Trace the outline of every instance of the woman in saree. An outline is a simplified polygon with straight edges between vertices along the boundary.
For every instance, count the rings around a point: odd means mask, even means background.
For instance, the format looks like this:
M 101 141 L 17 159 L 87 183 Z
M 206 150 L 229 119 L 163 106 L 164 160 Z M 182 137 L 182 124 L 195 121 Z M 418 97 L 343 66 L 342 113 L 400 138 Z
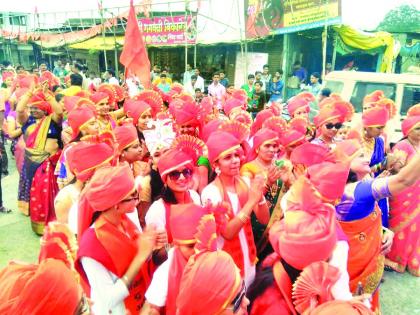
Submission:
M 420 235 L 417 229 L 420 225 L 420 208 L 418 204 L 418 197 L 420 194 L 420 181 L 417 179 L 416 183 L 408 188 L 390 198 L 390 208 L 389 227 L 395 234 L 394 241 L 391 250 L 388 254 L 384 264 L 398 272 L 403 272 L 407 269 L 412 275 L 420 277 Z M 417 115 L 413 114 L 408 116 L 402 123 L 402 130 L 405 138 L 396 144 L 393 149 L 393 154 L 404 154 L 408 162 L 413 159 L 420 149 L 420 105 L 417 105 Z M 403 166 L 403 163 L 398 166 Z
M 378 106 L 373 103 L 371 108 L 364 111 L 362 115 L 362 119 L 364 130 L 363 140 L 362 144 L 364 148 L 366 156 L 371 159 L 369 164 L 372 172 L 376 177 L 387 167 L 387 158 L 384 138 L 382 137 L 383 131 L 388 120 L 391 118 L 389 109 L 384 106 Z M 388 227 L 388 199 L 384 198 L 378 202 L 382 215 L 382 222 L 383 226 Z
M 378 200 L 396 195 L 414 184 L 420 175 L 420 154 L 416 155 L 409 164 L 396 175 L 385 177 L 370 178 L 370 172 L 369 159 L 361 149 L 350 157 L 350 171 L 343 196 L 336 206 L 336 216 L 342 229 L 349 241 L 348 270 L 350 278 L 350 290 L 355 293 L 360 282 L 365 293 L 372 294 L 372 310 L 379 310 L 379 286 L 384 268 L 384 255 L 388 253 L 392 244 L 393 232 L 382 226 L 380 209 L 377 204 Z
M 152 229 L 147 229 L 142 234 L 126 215 L 133 211 L 138 201 L 138 193 L 135 188 L 134 178 L 130 167 L 125 163 L 120 166 L 106 166 L 97 170 L 83 191 L 79 203 L 79 210 L 78 234 L 80 238 L 78 255 L 76 266 L 84 282 L 90 286 L 86 290 L 93 302 L 93 313 L 98 314 L 138 314 L 143 304 L 145 292 L 150 282 L 149 259 L 156 242 L 156 232 Z
M 269 213 L 266 201 L 263 196 L 265 180 L 263 176 L 259 175 L 255 176 L 250 182 L 249 178 L 240 176 L 241 159 L 243 155 L 243 151 L 240 145 L 240 141 L 233 135 L 225 131 L 217 131 L 211 134 L 207 142 L 209 153 L 209 159 L 217 175 L 216 179 L 203 189 L 201 196 L 202 203 L 216 205 L 224 201 L 229 206 L 228 214 L 228 222 L 225 229 L 221 233 L 221 237 L 219 240 L 219 247 L 230 254 L 241 271 L 241 275 L 245 281 L 246 285 L 250 285 L 254 279 L 256 270 L 257 256 L 253 232 L 250 221 L 251 215 L 254 212 L 259 222 L 266 225 L 269 221 Z
M 251 222 L 253 229 L 254 238 L 257 250 L 257 255 L 260 261 L 263 261 L 266 256 L 274 251 L 268 241 L 268 232 L 273 222 L 280 220 L 283 215 L 280 205 L 281 198 L 284 192 L 285 185 L 281 179 L 282 175 L 285 171 L 281 165 L 276 165 L 280 148 L 279 145 L 279 135 L 275 132 L 269 129 L 263 128 L 256 133 L 254 137 L 253 146 L 252 150 L 248 158 L 249 162 L 243 165 L 240 170 L 240 175 L 252 179 L 259 174 L 263 175 L 266 180 L 264 194 L 270 213 L 270 223 L 266 225 L 259 223 L 255 215 L 251 214 Z
M 33 232 L 42 235 L 44 226 L 49 222 L 55 220 L 54 205 L 54 199 L 58 192 L 57 180 L 54 171 L 57 162 L 60 156 L 62 147 L 61 136 L 61 130 L 62 108 L 55 100 L 54 96 L 49 92 L 47 83 L 44 82 L 41 89 L 34 91 L 30 90 L 22 96 L 18 103 L 16 110 L 17 116 L 17 121 L 21 124 L 26 146 L 24 164 L 19 184 L 18 209 L 26 215 L 30 215 Z

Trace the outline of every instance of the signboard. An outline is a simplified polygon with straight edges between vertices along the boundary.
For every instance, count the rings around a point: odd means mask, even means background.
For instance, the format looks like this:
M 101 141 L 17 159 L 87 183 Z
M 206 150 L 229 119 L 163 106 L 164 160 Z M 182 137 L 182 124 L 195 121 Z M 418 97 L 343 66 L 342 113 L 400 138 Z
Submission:
M 246 36 L 249 38 L 261 37 L 269 35 L 289 33 L 312 28 L 320 27 L 326 25 L 339 24 L 341 21 L 341 0 L 280 0 L 276 1 L 254 0 L 247 0 L 246 25 Z
M 143 18 L 139 19 L 139 26 L 143 34 L 146 45 L 176 45 L 188 43 L 189 44 L 194 44 L 196 40 L 196 17 L 189 15 L 183 16 L 170 16 L 147 18 Z
M 246 55 L 242 55 L 239 51 L 236 56 L 235 73 L 235 79 L 234 83 L 236 88 L 240 88 L 242 85 L 247 83 L 247 78 L 248 74 L 255 74 L 256 71 L 262 71 L 264 65 L 268 63 L 268 53 L 252 53 L 248 52 Z M 245 72 L 247 68 L 247 74 Z

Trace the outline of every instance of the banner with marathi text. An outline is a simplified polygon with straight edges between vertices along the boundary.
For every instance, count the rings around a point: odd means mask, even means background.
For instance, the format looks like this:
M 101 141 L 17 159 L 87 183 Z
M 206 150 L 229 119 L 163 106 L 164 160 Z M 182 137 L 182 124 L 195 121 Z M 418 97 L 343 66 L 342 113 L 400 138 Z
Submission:
M 143 18 L 139 19 L 139 26 L 141 29 L 146 45 L 176 45 L 188 43 L 189 44 L 194 44 L 196 40 L 196 17 L 189 15 L 181 15 L 179 16 L 168 16 L 148 18 Z
M 339 24 L 341 21 L 341 0 L 279 0 L 275 1 L 259 0 L 246 0 L 246 34 L 247 38 L 263 37 L 268 35 L 289 33 L 323 26 L 326 25 Z

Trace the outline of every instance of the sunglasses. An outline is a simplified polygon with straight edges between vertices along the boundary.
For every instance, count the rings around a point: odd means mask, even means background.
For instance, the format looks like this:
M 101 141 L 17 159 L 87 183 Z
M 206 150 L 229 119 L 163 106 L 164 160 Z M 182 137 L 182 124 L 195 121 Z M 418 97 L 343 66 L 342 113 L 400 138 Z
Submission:
M 168 174 L 171 180 L 175 181 L 179 179 L 181 175 L 182 174 L 185 179 L 190 179 L 192 176 L 193 171 L 191 169 L 187 168 L 181 171 L 174 171 Z
M 241 290 L 236 296 L 233 300 L 231 305 L 233 305 L 233 306 L 232 310 L 234 314 L 235 313 L 240 309 L 242 302 L 242 301 L 246 294 L 246 286 L 244 281 L 242 281 L 242 286 Z
M 338 123 L 334 124 L 332 123 L 328 123 L 325 125 L 327 129 L 331 129 L 335 128 L 336 130 L 340 129 L 343 125 L 342 123 Z
M 121 203 L 126 203 L 130 202 L 134 200 L 138 200 L 139 198 L 138 193 L 137 192 L 133 193 L 133 194 L 129 196 L 129 198 L 122 200 Z

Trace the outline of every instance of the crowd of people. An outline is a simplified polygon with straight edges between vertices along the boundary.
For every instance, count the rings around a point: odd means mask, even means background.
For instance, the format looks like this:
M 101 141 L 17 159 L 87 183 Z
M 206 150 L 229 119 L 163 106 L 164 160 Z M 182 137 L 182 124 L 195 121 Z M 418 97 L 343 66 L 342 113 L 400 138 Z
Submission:
M 312 89 L 300 93 L 283 102 L 282 70 L 270 74 L 269 67 L 248 76 L 248 82 L 236 90 L 221 71 L 215 72 L 205 94 L 204 80 L 197 69 L 188 68 L 183 75 L 183 84 L 171 81 L 168 74 L 156 67 L 151 72 L 150 88 L 139 89 L 133 78 L 119 81 L 111 70 L 107 71 L 105 83 L 89 81 L 75 65 L 69 73 L 58 69 L 30 73 L 21 68 L 3 70 L 0 104 L 3 126 L 1 155 L 5 155 L 4 141 L 9 141 L 19 174 L 18 208 L 27 219 L 35 233 L 42 236 L 38 264 L 26 264 L 13 261 L 0 272 L 0 314 L 173 314 L 183 315 L 248 314 L 372 314 L 380 312 L 379 290 L 384 271 L 408 272 L 419 277 L 419 227 L 420 163 L 420 104 L 413 104 L 402 124 L 403 138 L 391 148 L 385 126 L 395 113 L 395 103 L 378 90 L 364 97 L 361 124 L 348 126 L 354 115 L 353 105 L 318 85 L 319 74 L 311 74 Z M 305 74 L 296 64 L 295 75 Z M 1 213 L 11 211 L 1 204 Z

